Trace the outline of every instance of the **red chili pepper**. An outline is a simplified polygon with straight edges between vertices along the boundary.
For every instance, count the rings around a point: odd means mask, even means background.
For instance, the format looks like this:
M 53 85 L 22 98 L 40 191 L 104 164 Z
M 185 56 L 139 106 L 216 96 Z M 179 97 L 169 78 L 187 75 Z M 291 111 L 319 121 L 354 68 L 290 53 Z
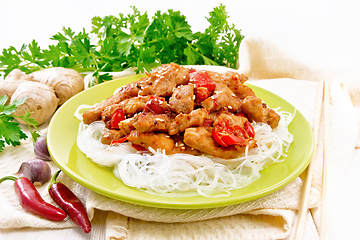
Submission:
M 84 206 L 82 202 L 78 198 L 67 186 L 60 182 L 57 182 L 56 179 L 61 170 L 55 173 L 51 180 L 49 187 L 49 193 L 52 198 L 69 216 L 74 222 L 77 225 L 86 233 L 89 233 L 91 230 L 91 224 Z
M 147 149 L 141 146 L 136 144 L 132 144 L 132 147 L 138 151 L 140 152 L 144 152 L 148 150 Z
M 197 71 L 195 72 L 191 72 L 190 75 L 190 82 L 194 84 L 197 87 L 195 88 L 203 87 L 207 88 L 210 93 L 215 89 L 216 85 L 214 81 L 209 77 L 206 71 Z
M 128 135 L 124 137 L 116 140 L 112 140 L 110 145 L 123 143 L 124 142 L 128 140 L 126 139 L 128 139 L 130 135 Z
M 125 115 L 123 110 L 122 109 L 118 109 L 112 114 L 110 122 L 110 127 L 114 129 L 119 129 L 119 123 L 124 120 L 125 120 Z
M 152 112 L 156 114 L 162 114 L 166 112 L 166 102 L 164 98 L 152 95 L 151 95 L 149 99 L 146 103 L 144 108 L 144 112 Z
M 23 208 L 28 211 L 52 221 L 60 221 L 65 219 L 67 215 L 64 211 L 44 201 L 39 193 L 33 184 L 30 180 L 24 177 L 17 178 L 12 176 L 7 176 L 0 179 L 0 183 L 6 180 L 11 180 L 15 181 L 14 188 L 17 195 L 20 203 Z

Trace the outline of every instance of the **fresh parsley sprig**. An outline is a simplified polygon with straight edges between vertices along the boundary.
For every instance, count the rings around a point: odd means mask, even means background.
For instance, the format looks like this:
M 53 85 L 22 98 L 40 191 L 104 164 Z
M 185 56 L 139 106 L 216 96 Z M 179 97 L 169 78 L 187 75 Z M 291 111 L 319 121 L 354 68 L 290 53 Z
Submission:
M 2 152 L 7 144 L 8 145 L 16 146 L 20 145 L 21 140 L 25 140 L 29 137 L 23 132 L 21 127 L 19 123 L 14 121 L 16 117 L 24 121 L 29 129 L 31 135 L 34 143 L 39 136 L 39 129 L 37 128 L 38 122 L 31 118 L 30 117 L 30 113 L 28 112 L 21 116 L 12 115 L 16 110 L 18 106 L 24 104 L 26 98 L 15 100 L 11 103 L 6 105 L 8 97 L 5 95 L 0 97 L 0 152 Z M 31 129 L 35 127 L 35 130 Z
M 84 30 L 76 34 L 71 28 L 65 28 L 50 38 L 56 42 L 47 49 L 40 49 L 35 39 L 28 45 L 23 45 L 19 51 L 14 46 L 4 50 L 0 56 L 0 67 L 4 72 L 5 77 L 12 69 L 18 68 L 27 73 L 47 67 L 63 67 L 75 69 L 81 73 L 93 72 L 94 85 L 112 79 L 109 74 L 101 74 L 101 72 L 115 72 L 124 70 L 131 67 L 136 69 L 137 73 L 144 73 L 161 64 L 172 62 L 185 65 L 218 65 L 233 68 L 237 67 L 239 45 L 244 37 L 234 24 L 228 24 L 228 15 L 223 4 L 214 8 L 206 18 L 210 25 L 202 32 L 193 32 L 185 16 L 178 11 L 170 10 L 163 12 L 157 11 L 151 19 L 146 13 L 139 12 L 136 7 L 132 7 L 133 13 L 126 15 L 121 13 L 117 16 L 108 16 L 102 17 L 96 16 L 92 18 L 92 28 L 90 34 Z

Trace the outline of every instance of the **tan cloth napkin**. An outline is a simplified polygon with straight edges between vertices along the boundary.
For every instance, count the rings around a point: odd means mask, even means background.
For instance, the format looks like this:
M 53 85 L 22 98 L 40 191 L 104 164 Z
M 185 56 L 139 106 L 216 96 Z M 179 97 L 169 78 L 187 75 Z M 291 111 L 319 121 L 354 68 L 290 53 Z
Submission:
M 236 205 L 219 208 L 192 210 L 176 210 L 160 209 L 135 205 L 107 198 L 82 187 L 63 174 L 58 178 L 71 188 L 86 204 L 90 218 L 94 216 L 94 209 L 109 211 L 106 226 L 106 239 L 259 239 L 279 239 L 287 237 L 293 224 L 295 216 L 295 211 L 298 207 L 302 182 L 301 178 L 297 178 L 290 184 L 274 193 L 260 199 Z M 337 169 L 335 176 L 340 180 L 346 166 L 339 163 L 351 158 L 357 138 L 357 119 L 354 106 L 358 107 L 356 100 L 356 94 L 360 89 L 358 85 L 351 83 L 351 88 L 346 88 L 348 82 L 339 82 L 342 78 L 331 78 L 317 69 L 313 69 L 309 66 L 300 65 L 301 61 L 294 61 L 294 56 L 290 56 L 283 52 L 283 48 L 266 39 L 257 37 L 248 37 L 243 41 L 240 51 L 240 71 L 249 76 L 252 83 L 268 89 L 291 103 L 303 113 L 310 123 L 314 124 L 315 109 L 317 92 L 320 85 L 318 81 L 325 80 L 331 80 L 331 130 L 331 162 Z M 75 225 L 69 220 L 58 223 L 54 223 L 25 212 L 19 206 L 11 182 L 0 184 L 0 211 L 7 217 L 0 220 L 0 228 L 42 227 L 61 228 Z M 0 154 L 0 172 L 1 176 L 16 172 L 21 162 L 33 158 L 32 145 L 30 141 L 25 141 L 20 147 L 7 147 L 4 152 Z M 322 138 L 323 134 L 321 131 L 316 158 L 316 169 L 313 178 L 309 207 L 314 208 L 320 205 L 322 154 Z M 47 193 L 45 185 L 39 189 L 46 200 L 52 202 Z M 213 70 L 222 71 L 226 69 L 209 67 Z M 57 168 L 52 162 L 53 172 Z M 346 116 L 346 124 L 344 124 L 343 116 Z M 259 79 L 273 79 L 271 80 L 257 80 Z

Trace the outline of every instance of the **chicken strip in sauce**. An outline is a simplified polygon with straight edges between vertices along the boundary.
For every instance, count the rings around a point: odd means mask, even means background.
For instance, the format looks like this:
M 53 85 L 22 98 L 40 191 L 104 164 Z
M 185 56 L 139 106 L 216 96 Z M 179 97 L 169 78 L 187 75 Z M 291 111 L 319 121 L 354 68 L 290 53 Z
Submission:
M 102 137 L 101 139 L 101 143 L 105 144 L 110 145 L 113 141 L 118 140 L 128 135 L 131 131 L 135 130 L 134 124 L 136 123 L 138 119 L 138 115 L 135 116 L 131 118 L 128 118 L 124 120 L 119 123 L 119 129 L 109 129 L 111 130 L 105 132 Z
M 203 127 L 192 128 L 185 129 L 184 138 L 184 143 L 189 146 L 202 152 L 209 155 L 221 158 L 230 159 L 239 157 L 245 151 L 245 147 L 237 147 L 233 146 L 229 147 L 223 147 L 218 144 L 213 138 L 211 132 L 208 131 Z
M 217 111 L 221 109 L 226 108 L 231 112 L 237 112 L 240 108 L 241 104 L 241 100 L 236 96 L 226 84 L 222 83 L 217 83 L 215 88 L 214 95 L 213 95 L 205 100 L 201 104 L 204 108 L 210 112 Z
M 130 134 L 128 138 L 128 141 L 132 143 L 143 147 L 147 149 L 150 147 L 154 149 L 156 152 L 159 148 L 161 150 L 165 150 L 166 155 L 167 154 L 171 154 L 174 148 L 175 143 L 173 139 L 168 135 L 165 133 L 140 132 L 135 130 L 130 133 Z
M 254 121 L 257 122 L 262 122 L 266 123 L 272 127 L 272 128 L 276 128 L 277 127 L 280 120 L 280 116 L 272 109 L 268 108 L 262 101 L 263 100 L 257 97 L 249 96 L 248 96 L 243 101 L 241 105 L 241 111 L 246 114 L 247 118 L 248 117 L 250 122 Z
M 169 100 L 169 105 L 172 111 L 178 114 L 183 113 L 187 114 L 191 112 L 194 108 L 194 86 L 193 84 L 189 84 L 187 85 L 181 85 L 175 88 Z
M 244 86 L 244 82 L 249 79 L 248 78 L 242 74 L 237 73 L 232 71 L 229 71 L 221 75 L 221 81 L 227 85 L 233 92 L 238 98 L 243 99 L 248 96 L 255 96 L 255 94 L 251 88 L 245 85 Z
M 171 124 L 171 120 L 169 116 L 165 114 L 155 114 L 149 113 L 147 114 L 140 114 L 137 121 L 134 124 L 135 129 L 139 132 L 168 132 L 168 130 Z
M 105 100 L 99 103 L 92 108 L 91 108 L 83 113 L 82 118 L 83 116 L 83 121 L 85 124 L 89 124 L 95 121 L 101 120 L 101 115 L 105 108 L 114 104 L 117 104 L 124 100 L 128 98 L 135 97 L 138 95 L 140 89 L 140 85 L 139 84 L 142 80 L 140 79 L 139 81 L 133 82 L 120 88 L 117 92 Z
M 161 66 L 158 70 L 152 73 L 148 73 L 148 77 L 140 83 L 142 89 L 139 91 L 139 95 L 151 95 L 162 96 L 166 97 L 167 96 L 171 96 L 173 92 L 173 89 L 180 85 L 186 85 L 189 81 L 189 69 L 185 68 L 173 63 L 169 64 L 165 64 Z
M 197 126 L 202 126 L 204 123 L 207 117 L 208 113 L 208 111 L 202 108 L 193 111 L 189 114 L 180 114 L 175 117 L 175 121 L 173 121 L 169 127 L 168 131 L 169 135 L 174 135 L 185 131 L 187 128 Z

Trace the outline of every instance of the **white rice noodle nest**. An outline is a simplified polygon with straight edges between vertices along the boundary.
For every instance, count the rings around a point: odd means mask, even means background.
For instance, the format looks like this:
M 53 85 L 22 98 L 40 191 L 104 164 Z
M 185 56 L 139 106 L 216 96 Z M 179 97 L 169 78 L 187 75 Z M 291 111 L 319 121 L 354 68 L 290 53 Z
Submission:
M 281 119 L 277 128 L 273 129 L 267 124 L 263 123 L 252 123 L 255 131 L 255 137 L 258 147 L 246 150 L 244 155 L 236 159 L 221 159 L 206 155 L 199 156 L 195 156 L 187 154 L 180 154 L 166 155 L 164 151 L 151 149 L 146 153 L 140 153 L 131 146 L 131 143 L 125 142 L 121 144 L 110 146 L 101 143 L 101 136 L 106 130 L 104 123 L 99 121 L 86 125 L 82 121 L 79 125 L 77 144 L 80 150 L 89 158 L 96 163 L 102 166 L 113 167 L 113 171 L 114 175 L 128 186 L 157 195 L 176 196 L 190 196 L 199 194 L 206 197 L 218 197 L 229 196 L 233 190 L 245 187 L 261 177 L 260 171 L 274 162 L 280 162 L 284 160 L 286 156 L 286 152 L 293 140 L 293 136 L 288 130 L 288 126 L 296 113 L 292 114 L 274 109 L 280 115 Z M 73 114 L 77 116 L 81 114 Z

